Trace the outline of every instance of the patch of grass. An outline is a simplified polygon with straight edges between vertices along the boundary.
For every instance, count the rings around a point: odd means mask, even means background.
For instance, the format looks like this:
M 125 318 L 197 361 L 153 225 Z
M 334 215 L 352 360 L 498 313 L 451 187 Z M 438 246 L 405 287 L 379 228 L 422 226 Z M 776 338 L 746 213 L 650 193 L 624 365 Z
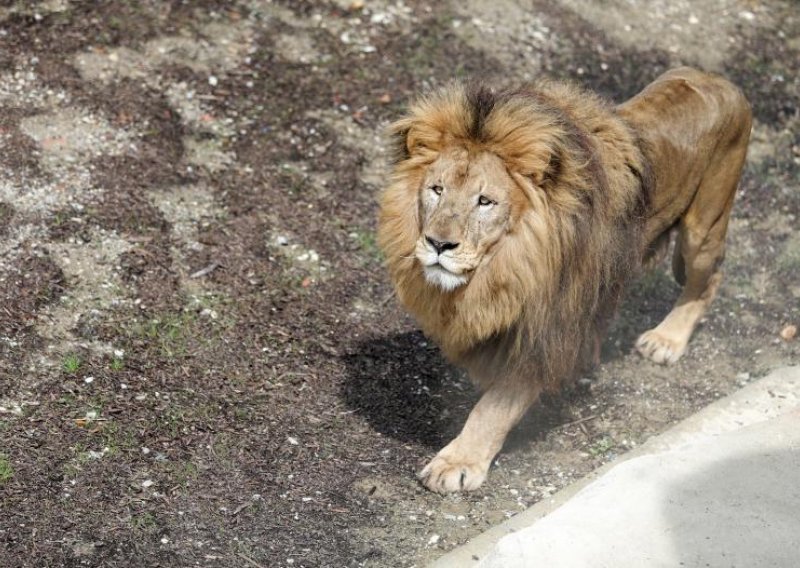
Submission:
M 134 532 L 147 533 L 151 532 L 158 527 L 155 516 L 149 512 L 143 512 L 143 513 L 131 516 L 130 525 Z
M 57 399 L 57 403 L 65 406 L 70 409 L 72 409 L 76 407 L 78 403 L 78 399 L 76 395 L 72 393 L 64 393 Z
M 170 314 L 162 318 L 152 319 L 136 330 L 137 334 L 151 340 L 157 344 L 162 355 L 166 358 L 171 359 L 183 355 L 187 352 L 187 327 L 194 320 L 195 315 L 191 313 Z
M 172 463 L 165 464 L 165 468 L 169 475 L 171 481 L 169 482 L 175 484 L 183 489 L 187 489 L 189 485 L 198 479 L 199 475 L 199 471 L 196 465 L 188 460 L 184 462 Z
M 13 477 L 13 469 L 10 462 L 5 454 L 0 454 L 0 484 L 4 483 L 9 480 Z
M 165 411 L 157 421 L 158 425 L 163 426 L 166 431 L 169 435 L 174 437 L 179 435 L 186 422 L 185 423 L 186 416 L 185 412 L 182 408 L 171 406 Z
M 108 448 L 108 455 L 114 455 L 121 451 L 130 452 L 134 451 L 139 447 L 134 432 L 125 428 L 117 422 L 111 421 L 103 423 L 99 433 L 103 441 L 103 446 Z
M 223 331 L 235 323 L 227 306 L 233 301 L 221 294 L 193 297 L 188 305 L 178 312 L 166 313 L 144 322 L 137 322 L 127 328 L 126 333 L 131 339 L 144 340 L 159 351 L 161 356 L 166 359 L 174 359 L 188 356 L 190 350 L 205 346 L 214 341 Z M 115 364 L 112 360 L 112 369 L 120 370 L 125 363 L 121 360 Z
M 603 437 L 593 442 L 588 448 L 590 454 L 596 457 L 601 456 L 605 454 L 614 448 L 616 444 L 613 439 L 607 436 L 603 436 Z
M 64 371 L 70 374 L 75 374 L 79 370 L 81 365 L 81 361 L 80 357 L 76 354 L 73 353 L 66 356 L 62 364 Z
M 251 413 L 250 409 L 241 406 L 237 406 L 234 410 L 234 416 L 235 420 L 242 422 L 250 421 L 251 417 Z
M 124 369 L 124 361 L 120 358 L 115 358 L 117 357 L 113 358 L 109 366 L 112 371 L 120 371 Z
M 363 251 L 373 260 L 380 262 L 383 260 L 383 256 L 382 252 L 378 246 L 374 233 L 367 231 L 356 231 L 355 233 L 357 242 L 362 251 Z
M 232 467 L 234 462 L 234 457 L 235 450 L 233 442 L 229 436 L 225 434 L 219 434 L 214 439 L 211 445 L 211 451 L 215 458 L 219 466 L 226 470 Z

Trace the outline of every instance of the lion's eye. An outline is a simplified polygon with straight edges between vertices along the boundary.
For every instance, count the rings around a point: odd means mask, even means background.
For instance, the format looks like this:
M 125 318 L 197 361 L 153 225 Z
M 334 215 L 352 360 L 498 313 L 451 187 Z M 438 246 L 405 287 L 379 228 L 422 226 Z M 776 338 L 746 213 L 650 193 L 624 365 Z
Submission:
M 480 195 L 478 200 L 478 204 L 485 207 L 486 206 L 493 205 L 495 202 L 486 197 L 482 195 Z
M 439 185 L 434 185 L 430 187 L 430 190 L 438 196 L 440 196 L 441 195 L 443 191 L 443 187 Z

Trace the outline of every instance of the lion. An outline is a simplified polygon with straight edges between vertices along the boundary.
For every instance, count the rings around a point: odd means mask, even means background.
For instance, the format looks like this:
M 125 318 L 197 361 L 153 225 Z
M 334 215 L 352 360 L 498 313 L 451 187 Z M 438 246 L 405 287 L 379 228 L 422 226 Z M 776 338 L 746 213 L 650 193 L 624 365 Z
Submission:
M 643 267 L 656 263 L 667 251 L 671 234 L 677 233 L 671 270 L 683 289 L 674 307 L 660 324 L 639 336 L 635 346 L 642 355 L 662 365 L 676 362 L 685 351 L 691 334 L 719 288 L 728 222 L 751 131 L 751 107 L 740 90 L 722 77 L 685 67 L 665 72 L 635 97 L 617 106 L 569 83 L 543 81 L 499 93 L 485 87 L 454 83 L 417 101 L 389 130 L 397 146 L 392 180 L 381 196 L 378 237 L 397 296 L 451 363 L 464 368 L 483 393 L 458 436 L 443 448 L 418 474 L 426 488 L 441 493 L 479 488 L 508 433 L 543 392 L 553 392 L 599 361 L 599 345 L 624 289 Z

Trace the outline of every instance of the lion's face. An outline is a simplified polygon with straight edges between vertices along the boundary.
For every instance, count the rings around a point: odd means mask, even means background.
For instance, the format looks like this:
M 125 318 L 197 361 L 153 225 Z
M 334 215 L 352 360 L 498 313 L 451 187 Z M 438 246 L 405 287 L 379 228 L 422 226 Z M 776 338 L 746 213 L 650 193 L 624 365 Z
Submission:
M 453 290 L 468 283 L 475 271 L 491 254 L 493 249 L 508 231 L 515 213 L 521 206 L 518 189 L 499 156 L 485 151 L 471 155 L 464 147 L 454 147 L 443 152 L 428 168 L 419 191 L 421 234 L 416 244 L 415 253 L 423 268 L 427 281 L 446 290 Z

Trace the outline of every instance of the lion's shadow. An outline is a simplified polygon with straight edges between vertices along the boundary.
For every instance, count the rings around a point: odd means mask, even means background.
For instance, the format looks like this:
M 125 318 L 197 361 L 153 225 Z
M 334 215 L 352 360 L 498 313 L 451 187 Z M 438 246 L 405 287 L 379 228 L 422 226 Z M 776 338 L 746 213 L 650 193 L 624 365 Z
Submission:
M 378 432 L 404 443 L 419 444 L 433 450 L 439 449 L 457 435 L 479 395 L 465 374 L 447 363 L 440 354 L 437 347 L 426 340 L 420 332 L 408 332 L 361 341 L 343 359 L 347 368 L 348 376 L 343 388 L 342 396 L 347 405 L 361 416 Z M 544 397 L 526 417 L 522 425 L 509 438 L 506 448 L 511 450 L 524 445 L 530 440 L 543 438 L 550 430 L 569 420 L 565 407 L 579 397 L 585 396 L 585 390 L 569 389 L 560 395 Z
M 358 343 L 343 358 L 348 374 L 342 393 L 345 403 L 364 418 L 376 431 L 405 443 L 422 444 L 431 448 L 438 448 L 458 432 L 459 422 L 463 423 L 472 405 L 477 401 L 478 395 L 464 375 L 445 361 L 434 344 L 430 342 L 419 332 L 408 332 L 364 340 Z
M 480 395 L 465 374 L 447 363 L 436 346 L 417 331 L 366 339 L 356 344 L 343 358 L 348 374 L 341 393 L 345 403 L 368 422 L 377 432 L 405 443 L 420 444 L 436 451 L 457 434 Z M 603 344 L 601 365 L 628 355 L 638 334 L 654 326 L 666 315 L 679 292 L 679 288 L 664 271 L 655 271 L 636 282 L 629 290 Z M 591 390 L 572 387 L 556 395 L 544 397 L 527 415 L 520 426 L 513 431 L 506 444 L 506 451 L 527 445 L 530 441 L 543 438 L 551 430 L 569 421 L 573 415 L 569 408 L 592 400 Z

